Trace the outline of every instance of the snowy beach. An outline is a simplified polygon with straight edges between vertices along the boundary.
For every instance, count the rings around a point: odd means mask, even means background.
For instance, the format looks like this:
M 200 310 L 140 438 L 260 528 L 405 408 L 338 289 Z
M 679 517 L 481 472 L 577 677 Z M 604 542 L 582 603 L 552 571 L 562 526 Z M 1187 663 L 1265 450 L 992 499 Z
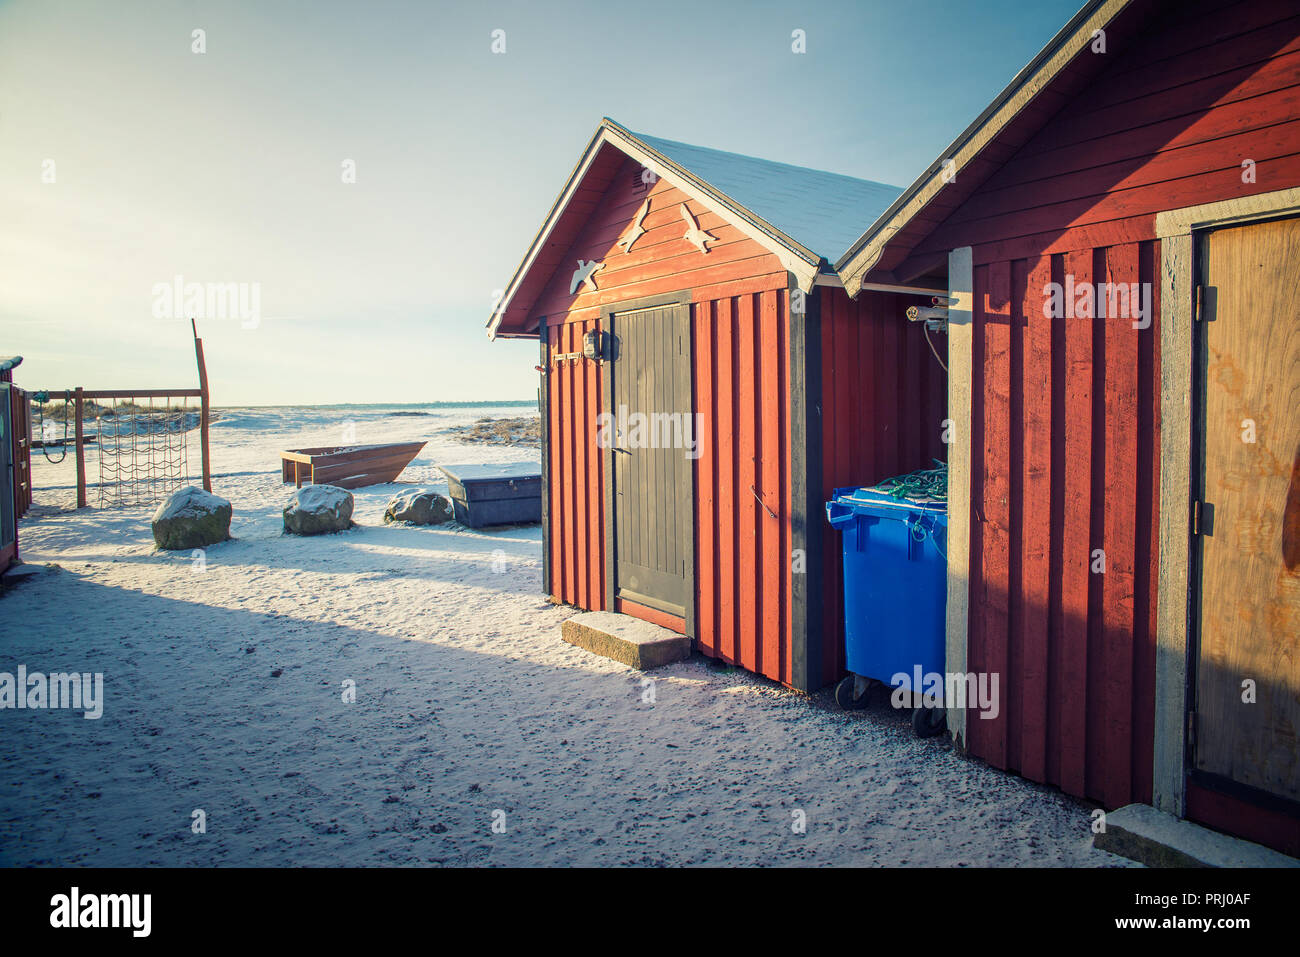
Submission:
M 536 447 L 464 443 L 447 430 L 484 418 L 532 415 L 536 408 L 511 406 L 225 409 L 212 427 L 213 491 L 233 503 L 232 538 L 202 555 L 155 551 L 146 507 L 99 509 L 76 510 L 73 455 L 57 466 L 33 453 L 35 504 L 22 523 L 23 560 L 59 566 L 4 593 L 0 633 L 0 670 L 103 672 L 103 717 L 92 721 L 73 711 L 0 710 L 0 865 L 180 866 L 497 865 L 1005 865 L 1120 866 L 1129 863 L 1091 847 L 1090 807 L 959 755 L 944 737 L 920 741 L 884 699 L 865 712 L 839 713 L 823 691 L 811 699 L 697 656 L 646 675 L 561 642 L 558 627 L 574 610 L 549 604 L 540 590 L 540 527 L 384 526 L 381 515 L 392 494 L 420 486 L 445 491 L 439 464 L 538 462 Z M 353 530 L 302 539 L 282 534 L 281 448 L 427 440 L 398 483 L 356 489 Z M 189 469 L 197 471 L 197 433 L 190 433 Z M 92 484 L 98 467 L 91 449 L 86 464 Z

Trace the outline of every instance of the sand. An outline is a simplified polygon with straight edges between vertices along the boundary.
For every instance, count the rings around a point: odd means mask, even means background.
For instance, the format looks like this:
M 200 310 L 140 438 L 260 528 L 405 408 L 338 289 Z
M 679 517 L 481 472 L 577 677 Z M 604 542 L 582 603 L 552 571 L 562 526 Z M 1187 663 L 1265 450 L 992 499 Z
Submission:
M 396 491 L 440 484 L 436 462 L 537 462 L 536 448 L 465 444 L 441 430 L 491 415 L 527 415 L 519 408 L 458 410 L 417 417 L 357 410 L 227 410 L 213 430 L 214 491 L 234 503 L 233 539 L 198 555 L 154 551 L 146 507 L 72 512 L 72 457 L 58 467 L 35 459 L 36 504 L 20 529 L 24 559 L 59 566 L 0 597 L 0 668 L 104 673 L 103 717 L 90 721 L 73 711 L 0 711 L 0 864 L 125 866 L 552 865 L 1122 865 L 1128 862 L 1091 848 L 1089 807 L 958 755 L 945 738 L 920 741 L 886 704 L 851 714 L 697 656 L 646 676 L 561 642 L 558 626 L 573 610 L 550 605 L 540 593 L 540 538 L 537 526 L 480 531 L 381 524 L 384 507 Z M 354 530 L 307 539 L 281 535 L 278 448 L 343 443 L 430 440 L 398 484 L 357 490 Z M 198 809 L 206 832 L 194 833 Z

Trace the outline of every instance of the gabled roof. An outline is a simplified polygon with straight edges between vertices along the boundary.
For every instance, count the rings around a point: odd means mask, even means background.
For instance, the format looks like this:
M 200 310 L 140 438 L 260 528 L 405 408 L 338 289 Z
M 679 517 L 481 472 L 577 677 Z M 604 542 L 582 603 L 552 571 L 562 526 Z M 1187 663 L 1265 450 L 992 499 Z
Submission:
M 903 192 L 900 188 L 862 179 L 681 143 L 636 133 L 639 140 L 709 184 L 812 252 L 832 262 L 846 251 L 858 235 L 862 222 L 881 213 Z
M 1000 162 L 1025 143 L 1070 96 L 1103 69 L 1107 56 L 1089 52 L 1097 30 L 1106 30 L 1108 43 L 1116 40 L 1115 30 L 1129 31 L 1143 22 L 1159 0 L 1092 0 L 1088 2 L 955 141 L 871 225 L 834 264 L 850 296 L 856 297 L 868 276 L 884 281 L 907 282 L 916 277 L 909 272 L 893 273 L 888 269 L 901 264 L 908 252 L 985 180 Z M 924 265 L 912 263 L 912 273 Z
M 537 335 L 528 325 L 533 303 L 598 200 L 625 155 L 635 160 L 720 215 L 777 256 L 807 290 L 827 262 L 844 251 L 865 219 L 879 214 L 901 192 L 898 187 L 634 133 L 606 117 L 600 124 L 507 287 L 487 325 L 489 338 Z

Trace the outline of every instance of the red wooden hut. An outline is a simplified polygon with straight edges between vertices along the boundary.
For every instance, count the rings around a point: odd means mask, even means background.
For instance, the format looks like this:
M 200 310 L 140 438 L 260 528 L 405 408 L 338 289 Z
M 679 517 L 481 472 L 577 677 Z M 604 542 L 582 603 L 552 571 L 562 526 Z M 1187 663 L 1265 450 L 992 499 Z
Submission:
M 851 296 L 875 283 L 940 285 L 956 300 L 949 317 L 950 402 L 956 440 L 950 448 L 948 671 L 1000 672 L 1005 701 L 996 720 L 950 710 L 949 725 L 976 757 L 1110 807 L 1140 801 L 1296 854 L 1300 851 L 1300 324 L 1294 289 L 1300 278 L 1300 53 L 1300 10 L 1292 0 L 1095 0 L 1089 3 L 929 169 L 894 201 L 836 265 Z
M 0 573 L 19 560 L 18 522 L 31 503 L 30 450 L 30 413 L 28 395 L 13 383 L 13 371 L 22 361 L 22 356 L 0 357 Z
M 539 338 L 543 434 L 544 588 L 556 600 L 582 608 L 614 610 L 654 621 L 691 637 L 699 650 L 799 689 L 814 690 L 843 674 L 837 543 L 825 528 L 824 505 L 833 487 L 865 483 L 941 459 L 946 380 L 918 325 L 905 321 L 906 306 L 946 292 L 946 287 L 870 282 L 850 301 L 829 263 L 900 191 L 878 183 L 637 135 L 606 118 L 598 127 L 489 321 L 489 336 Z M 619 421 L 620 411 L 679 417 L 692 448 L 663 443 L 601 440 L 602 412 Z

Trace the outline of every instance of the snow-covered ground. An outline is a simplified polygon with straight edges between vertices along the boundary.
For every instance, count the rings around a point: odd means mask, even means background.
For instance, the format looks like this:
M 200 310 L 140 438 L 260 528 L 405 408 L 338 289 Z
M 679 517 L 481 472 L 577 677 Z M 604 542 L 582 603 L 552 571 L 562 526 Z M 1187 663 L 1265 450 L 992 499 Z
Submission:
M 73 458 L 55 466 L 34 458 L 36 504 L 20 528 L 24 560 L 59 566 L 0 597 L 0 670 L 103 672 L 105 701 L 99 721 L 68 711 L 0 710 L 0 864 L 9 865 L 783 865 L 1116 865 L 1128 863 L 1091 847 L 1089 809 L 1059 794 L 959 757 L 944 738 L 920 741 L 886 703 L 852 715 L 836 712 L 824 693 L 812 700 L 698 657 L 645 675 L 560 642 L 559 625 L 572 611 L 549 605 L 541 595 L 538 527 L 477 531 L 381 525 L 389 496 L 414 484 L 443 487 L 434 464 L 537 461 L 536 449 L 465 445 L 440 430 L 484 416 L 528 414 L 514 407 L 428 410 L 427 416 L 393 415 L 394 409 L 229 409 L 212 429 L 213 489 L 234 504 L 233 540 L 207 549 L 205 560 L 153 550 L 147 507 L 73 511 Z M 355 530 L 305 540 L 281 534 L 280 448 L 412 440 L 430 443 L 396 484 L 356 490 Z M 355 682 L 355 703 L 344 701 L 345 682 Z M 191 826 L 201 808 L 207 833 Z

